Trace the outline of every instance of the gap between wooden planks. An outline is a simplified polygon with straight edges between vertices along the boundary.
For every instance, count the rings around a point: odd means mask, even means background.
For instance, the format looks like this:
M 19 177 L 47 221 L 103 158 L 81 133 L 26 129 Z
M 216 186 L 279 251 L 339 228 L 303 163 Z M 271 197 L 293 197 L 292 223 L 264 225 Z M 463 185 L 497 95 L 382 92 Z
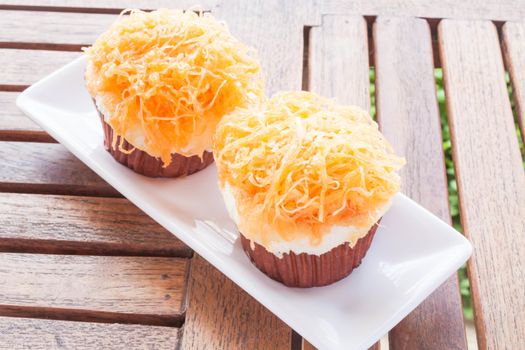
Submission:
M 522 141 L 525 141 L 525 22 L 517 23 L 509 23 L 504 24 L 502 31 L 503 35 L 504 50 L 506 62 L 510 74 L 513 90 L 513 95 L 516 103 L 517 117 L 521 132 Z
M 172 234 L 164 229 L 126 199 L 120 198 L 109 198 L 8 193 L 0 193 L 0 211 L 2 215 L 2 224 L 0 230 L 0 251 L 58 254 L 103 255 L 163 256 L 188 257 L 192 256 L 192 251 Z
M 0 5 L 0 9 L 18 10 L 39 11 L 73 12 L 86 13 L 102 13 L 119 14 L 123 9 L 132 8 L 139 8 L 145 10 L 150 10 L 160 8 L 173 8 L 190 9 L 195 7 L 195 5 L 199 5 L 201 9 L 208 11 L 218 5 L 218 0 L 201 0 L 197 1 L 191 0 L 104 0 L 98 0 L 94 3 L 88 3 L 95 6 L 85 6 L 88 4 L 85 0 L 3 0 Z
M 327 0 L 322 2 L 312 1 L 305 1 L 301 5 L 321 14 L 342 15 L 394 16 L 405 17 L 442 18 L 481 20 L 516 21 L 525 18 L 525 5 L 521 2 L 513 0 L 486 0 L 481 7 L 478 0 L 467 0 L 459 2 L 452 0 L 424 0 L 413 2 L 409 2 L 401 0 L 359 0 L 350 2 L 341 0 Z M 0 8 L 14 10 L 49 11 L 93 13 L 118 13 L 125 8 L 132 8 L 153 9 L 165 7 L 191 8 L 197 3 L 204 9 L 213 11 L 227 3 L 231 0 L 202 0 L 197 2 L 188 0 L 127 0 L 123 1 L 107 0 L 98 0 L 95 6 L 86 6 L 86 2 L 82 0 L 4 0 L 0 6 Z
M 10 92 L 0 91 L 0 141 L 19 141 L 42 142 L 54 142 L 56 141 L 32 121 L 16 107 L 15 102 L 19 94 L 18 92 Z
M 40 317 L 82 321 L 94 321 L 181 326 L 183 318 L 183 305 L 187 264 L 188 260 L 179 258 L 90 256 L 0 253 L 0 279 L 3 283 L 0 292 L 0 315 L 7 316 Z
M 338 0 L 326 0 L 319 3 L 319 12 L 323 14 L 338 14 L 376 16 L 413 18 L 420 17 L 422 18 L 480 20 L 511 21 L 521 21 L 525 16 L 525 3 L 513 0 L 485 0 L 481 4 L 479 0 L 465 0 L 461 1 L 449 0 L 420 0 L 416 1 L 396 0 L 356 0 L 352 1 Z

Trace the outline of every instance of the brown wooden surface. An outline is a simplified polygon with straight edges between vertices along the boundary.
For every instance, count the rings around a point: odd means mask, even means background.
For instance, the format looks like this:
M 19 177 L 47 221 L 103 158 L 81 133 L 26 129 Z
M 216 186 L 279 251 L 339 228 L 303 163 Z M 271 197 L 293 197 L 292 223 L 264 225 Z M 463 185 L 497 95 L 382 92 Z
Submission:
M 486 19 L 502 21 L 515 21 L 525 19 L 525 4 L 519 0 L 485 0 L 481 2 L 477 0 L 464 0 L 459 2 L 454 0 L 419 0 L 415 1 L 397 0 L 356 0 L 352 1 L 338 0 L 327 0 L 319 1 L 310 0 L 302 2 L 304 8 L 313 8 L 317 11 L 324 14 L 347 14 L 377 16 L 377 15 L 432 18 L 479 19 Z M 105 12 L 116 13 L 125 8 L 134 8 L 153 9 L 163 7 L 189 8 L 197 3 L 205 9 L 215 11 L 224 4 L 226 0 L 202 0 L 198 1 L 186 0 L 100 0 L 89 4 L 84 0 L 2 0 L 0 8 L 42 10 L 51 10 L 73 12 Z
M 316 348 L 303 338 L 302 341 L 301 345 L 302 349 L 303 350 L 316 350 Z
M 439 38 L 445 81 L 449 122 L 450 123 L 460 202 L 461 217 L 464 230 L 474 245 L 474 254 L 468 265 L 473 297 L 478 343 L 481 349 L 520 348 L 525 344 L 525 294 L 525 176 L 521 161 L 504 75 L 504 68 L 496 28 L 493 23 L 444 20 L 439 25 Z
M 322 17 L 322 25 L 312 28 L 310 33 L 309 86 L 310 90 L 324 95 L 336 98 L 339 103 L 354 104 L 368 110 L 370 106 L 370 90 L 368 51 L 368 38 L 366 20 L 360 16 L 344 16 L 328 15 Z
M 182 338 L 182 349 L 290 349 L 291 341 L 291 330 L 280 320 L 203 259 L 197 255 L 192 259 L 188 293 L 188 306 Z
M 149 348 L 177 348 L 179 327 L 184 323 L 183 348 L 276 348 L 291 349 L 291 329 L 199 257 L 194 257 L 190 292 L 186 294 L 190 250 L 123 198 L 105 198 L 119 195 L 60 145 L 39 143 L 55 141 L 20 113 L 13 104 L 18 92 L 80 55 L 80 46 L 92 42 L 122 8 L 190 7 L 193 1 L 98 0 L 89 4 L 81 0 L 5 0 L 0 3 L 0 141 L 24 141 L 0 143 L 0 158 L 4 161 L 0 176 L 0 251 L 19 254 L 0 253 L 0 315 L 32 318 L 0 318 L 0 349 L 5 343 L 11 348 L 77 348 L 90 343 L 92 347 Z M 258 49 L 269 91 L 309 88 L 345 102 L 369 107 L 368 57 L 375 57 L 377 68 L 378 117 L 388 138 L 409 160 L 405 173 L 406 192 L 445 220 L 449 220 L 437 114 L 428 68 L 431 64 L 425 20 L 408 17 L 431 18 L 433 26 L 442 18 L 513 21 L 525 19 L 525 3 L 515 0 L 419 1 L 385 0 L 266 1 L 208 0 L 199 2 L 227 23 L 234 34 Z M 481 348 L 519 347 L 524 341 L 525 301 L 515 296 L 523 295 L 524 227 L 524 176 L 506 92 L 498 38 L 492 23 L 445 20 L 440 29 L 440 45 L 443 59 L 463 223 L 475 246 L 475 258 L 469 265 Z M 464 348 L 463 328 L 459 325 L 456 282 L 453 278 L 392 332 L 391 348 L 454 348 Z M 524 94 L 523 24 L 507 22 L 501 27 L 507 61 L 523 131 Z M 368 43 L 368 29 L 378 15 L 375 38 Z M 34 320 L 35 316 L 97 323 Z M 386 16 L 406 17 L 386 24 Z M 144 325 L 112 326 L 114 321 Z M 368 28 L 362 16 L 368 16 Z
M 2 73 L 0 76 L 0 90 L 5 91 L 21 91 L 28 86 L 68 63 L 81 55 L 80 52 L 69 52 L 59 51 L 37 50 L 7 49 L 0 49 L 0 65 L 2 68 Z
M 351 1 L 341 0 L 324 0 L 319 3 L 320 12 L 324 14 L 353 14 L 373 16 L 389 16 L 408 17 L 466 19 L 482 19 L 502 21 L 516 21 L 525 19 L 525 2 L 518 0 L 463 0 L 459 1 L 453 0 L 414 0 L 410 1 L 404 0 L 355 0 Z
M 21 48 L 43 48 L 59 50 L 74 50 L 78 51 L 83 46 L 93 43 L 98 36 L 109 27 L 109 25 L 117 19 L 117 15 L 99 14 L 63 13 L 37 11 L 4 11 L 0 10 L 0 18 L 2 18 L 3 25 L 11 30 L 0 32 L 0 47 Z M 16 36 L 11 35 L 15 32 Z
M 0 211 L 2 215 L 2 225 L 0 229 L 0 251 L 7 251 L 65 254 L 130 255 L 173 256 L 189 257 L 192 253 L 189 248 L 132 204 L 127 199 L 27 194 L 7 193 L 0 193 Z
M 397 152 L 406 158 L 407 164 L 402 170 L 403 192 L 450 224 L 447 184 L 442 146 L 439 110 L 437 104 L 430 28 L 426 20 L 411 18 L 396 18 L 378 17 L 374 25 L 375 60 L 378 121 L 384 134 L 392 144 Z M 455 274 L 389 333 L 389 349 L 467 349 L 457 274 Z
M 15 104 L 15 101 L 19 93 L 15 92 L 4 92 L 0 91 L 0 141 L 25 141 L 48 142 L 54 142 L 54 140 L 37 125 L 33 122 L 18 109 Z
M 272 94 L 279 90 L 294 90 L 301 89 L 302 83 L 303 31 L 305 23 L 310 23 L 316 20 L 315 14 L 299 0 L 284 1 L 272 0 L 240 1 L 234 0 L 223 0 L 214 12 L 216 16 L 226 21 L 232 33 L 244 42 L 257 49 L 265 80 L 267 94 Z
M 121 196 L 120 194 L 62 146 L 63 145 L 52 143 L 5 142 L 0 142 L 0 158 L 5 162 L 0 173 L 0 191 L 7 191 L 88 195 Z
M 513 90 L 513 95 L 516 104 L 517 114 L 522 136 L 525 141 L 525 22 L 513 23 L 509 22 L 504 25 L 502 30 L 504 42 L 504 50 L 508 71 L 509 69 Z
M 197 1 L 193 0 L 96 0 L 96 2 L 86 2 L 86 0 L 3 0 L 0 6 L 2 8 L 14 9 L 49 10 L 68 12 L 79 12 L 83 13 L 98 12 L 105 12 L 118 13 L 120 10 L 128 8 L 154 9 L 161 8 L 180 8 L 184 9 L 191 8 L 197 4 L 203 8 L 209 10 L 217 4 L 218 0 L 201 0 Z
M 14 350 L 32 349 L 37 350 L 60 349 L 76 349 L 80 350 L 97 349 L 152 349 L 165 350 L 177 348 L 179 328 L 136 325 L 90 323 L 22 318 L 0 317 L 0 348 Z
M 144 323 L 166 325 L 176 325 L 181 323 L 182 305 L 185 286 L 187 259 L 146 257 L 120 257 L 0 253 L 0 279 L 2 286 L 0 293 L 0 316 L 21 316 L 25 315 L 86 321 L 106 321 L 132 323 Z

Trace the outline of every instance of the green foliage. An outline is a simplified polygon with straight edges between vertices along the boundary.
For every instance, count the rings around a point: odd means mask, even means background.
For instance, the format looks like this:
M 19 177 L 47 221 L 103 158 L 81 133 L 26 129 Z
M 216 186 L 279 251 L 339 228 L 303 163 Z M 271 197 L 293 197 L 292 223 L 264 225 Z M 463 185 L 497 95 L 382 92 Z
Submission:
M 472 320 L 473 318 L 473 312 L 471 295 L 470 290 L 470 286 L 465 266 L 463 266 L 458 272 L 460 291 L 463 303 L 463 311 L 465 319 Z
M 454 166 L 452 155 L 452 146 L 450 136 L 450 132 L 447 119 L 446 110 L 445 91 L 444 91 L 442 70 L 439 68 L 435 70 L 435 78 L 437 89 L 437 98 L 439 107 L 442 132 L 443 147 L 445 159 L 446 171 L 448 183 L 449 200 L 453 226 L 459 231 L 462 232 L 459 214 L 459 207 L 457 189 Z
M 513 91 L 512 86 L 510 81 L 510 77 L 508 73 L 506 73 L 505 76 L 507 87 L 513 113 L 515 124 L 516 134 L 518 141 L 520 150 L 522 157 L 522 161 L 524 169 L 525 167 L 525 153 L 524 140 L 521 134 L 520 129 L 518 123 L 518 118 L 517 113 L 516 102 L 514 98 L 512 98 Z
M 444 155 L 445 159 L 446 171 L 448 186 L 450 212 L 452 219 L 452 223 L 455 229 L 462 232 L 462 230 L 459 213 L 459 205 L 454 165 L 452 155 L 452 146 L 446 112 L 446 102 L 443 81 L 443 76 L 442 69 L 438 68 L 434 72 L 437 90 L 436 91 L 440 114 Z M 464 316 L 467 319 L 472 319 L 473 315 L 472 302 L 469 282 L 467 275 L 466 267 L 464 265 L 458 272 L 460 288 L 460 293 L 462 297 Z

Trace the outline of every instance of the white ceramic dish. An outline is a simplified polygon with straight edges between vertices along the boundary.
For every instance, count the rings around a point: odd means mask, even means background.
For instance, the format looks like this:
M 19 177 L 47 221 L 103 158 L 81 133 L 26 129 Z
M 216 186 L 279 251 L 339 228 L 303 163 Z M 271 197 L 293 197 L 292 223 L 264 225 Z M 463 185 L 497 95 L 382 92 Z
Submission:
M 25 90 L 18 98 L 17 105 L 38 124 L 126 197 L 211 263 L 319 349 L 365 349 L 374 343 L 420 303 L 463 264 L 471 254 L 471 245 L 462 235 L 404 195 L 397 195 L 391 208 L 384 218 L 371 247 L 361 266 L 347 278 L 330 286 L 310 289 L 288 288 L 268 278 L 254 267 L 242 251 L 234 225 L 228 216 L 216 184 L 216 170 L 214 166 L 184 179 L 152 179 L 138 175 L 115 161 L 103 148 L 103 135 L 100 121 L 89 96 L 84 87 L 83 75 L 85 60 L 83 56 Z

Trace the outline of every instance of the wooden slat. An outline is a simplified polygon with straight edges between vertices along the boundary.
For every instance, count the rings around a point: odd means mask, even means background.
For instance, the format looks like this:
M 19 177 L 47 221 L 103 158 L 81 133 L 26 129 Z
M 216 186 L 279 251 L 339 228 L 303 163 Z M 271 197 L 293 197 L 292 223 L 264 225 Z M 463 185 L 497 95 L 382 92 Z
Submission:
M 505 81 L 503 62 L 496 28 L 492 22 L 445 21 L 439 25 L 439 41 L 444 73 L 449 121 L 457 176 L 461 215 L 464 231 L 474 245 L 474 254 L 468 265 L 474 306 L 478 343 L 481 349 L 520 348 L 525 344 L 525 302 L 524 294 L 525 286 L 525 192 L 525 177 L 514 127 L 513 118 Z
M 188 260 L 179 258 L 80 256 L 76 255 L 53 255 L 0 253 L 0 280 L 2 284 L 0 291 L 0 316 L 40 317 L 84 321 L 96 321 L 130 323 L 141 323 L 163 325 L 180 325 L 182 321 L 182 303 L 185 285 L 185 277 Z
M 369 96 L 369 89 L 370 85 L 369 76 L 367 23 L 362 16 L 345 16 L 325 15 L 322 20 L 322 25 L 311 29 L 310 38 L 309 85 L 310 90 L 330 97 L 335 97 L 341 103 L 358 105 L 367 110 L 370 108 Z
M 15 9 L 41 10 L 73 12 L 102 12 L 117 13 L 126 8 L 154 9 L 161 8 L 178 8 L 187 9 L 200 5 L 202 9 L 210 9 L 214 7 L 218 0 L 201 0 L 197 1 L 191 0 L 98 0 L 95 2 L 87 2 L 84 0 L 3 0 L 0 6 L 0 8 Z
M 0 228 L 0 251 L 11 252 L 31 252 L 61 254 L 131 255 L 175 256 L 188 257 L 192 254 L 190 249 L 133 205 L 127 199 L 117 198 L 79 197 L 5 193 L 0 193 L 0 211 L 2 215 L 2 224 Z
M 301 347 L 302 350 L 316 350 L 316 348 L 303 338 L 302 340 Z
M 343 14 L 381 16 L 397 16 L 437 18 L 474 19 L 486 19 L 502 21 L 515 21 L 522 20 L 525 16 L 525 5 L 519 0 L 488 0 L 480 4 L 478 0 L 466 0 L 459 2 L 452 0 L 421 0 L 408 2 L 401 0 L 358 0 L 354 1 L 334 0 L 328 0 L 321 2 L 310 1 L 302 4 L 303 8 L 307 7 L 314 8 L 324 14 Z M 0 6 L 0 8 L 77 12 L 102 12 L 117 13 L 124 8 L 136 8 L 153 9 L 163 7 L 189 8 L 199 3 L 204 9 L 214 9 L 222 6 L 223 0 L 208 0 L 202 1 L 178 0 L 174 1 L 166 0 L 137 0 L 133 1 L 99 0 L 88 5 L 82 0 L 4 0 Z
M 299 2 L 293 1 L 284 2 L 275 0 L 240 1 L 232 0 L 221 0 L 220 6 L 214 11 L 215 15 L 226 22 L 232 33 L 247 44 L 257 49 L 259 58 L 265 75 L 266 91 L 271 94 L 279 90 L 300 90 L 302 85 L 303 32 L 303 24 L 310 15 L 303 13 L 309 9 Z
M 482 2 L 478 0 L 464 0 L 460 1 L 452 0 L 418 0 L 414 1 L 398 0 L 355 0 L 351 1 L 341 0 L 327 0 L 320 2 L 321 14 L 349 14 L 373 16 L 388 16 L 411 17 L 436 18 L 467 19 L 483 19 L 503 21 L 512 20 L 517 21 L 525 18 L 525 2 L 518 0 L 486 0 Z
M 188 306 L 182 339 L 182 349 L 284 349 L 289 350 L 291 342 L 291 330 L 280 320 L 203 259 L 197 255 L 192 259 L 188 293 Z
M 0 75 L 0 90 L 15 91 L 21 91 L 25 87 L 35 82 L 56 70 L 81 55 L 81 52 L 70 52 L 54 51 L 38 50 L 0 49 L 0 65 L 2 68 Z
M 525 142 L 525 23 L 514 23 L 508 22 L 503 27 L 504 51 L 508 69 L 510 72 L 510 76 L 513 88 L 513 93 L 515 100 L 517 109 L 518 119 L 521 131 L 521 134 Z
M 367 25 L 365 19 L 361 16 L 333 15 L 324 15 L 321 22 L 321 26 L 312 27 L 310 35 L 309 62 L 309 90 L 330 97 L 335 97 L 339 103 L 357 105 L 368 110 L 370 108 L 368 42 Z M 302 344 L 302 350 L 315 350 L 312 345 L 303 339 Z M 379 350 L 380 346 L 378 341 L 371 349 Z
M 16 107 L 15 103 L 18 93 L 14 92 L 0 92 L 0 141 L 24 141 L 47 142 L 54 142 L 54 139 L 47 134 L 27 117 Z
M 13 350 L 33 349 L 37 350 L 60 349 L 120 349 L 124 350 L 131 349 L 154 349 L 165 350 L 177 348 L 179 328 L 152 326 L 75 322 L 22 318 L 16 318 L 0 317 L 0 342 L 2 348 Z
M 411 18 L 394 18 L 378 17 L 374 25 L 374 33 L 377 103 L 378 119 L 382 131 L 397 152 L 406 158 L 407 163 L 402 172 L 403 192 L 450 224 L 447 184 L 442 146 L 440 120 L 433 71 L 432 47 L 430 29 L 426 20 Z M 467 349 L 457 274 L 454 275 L 399 324 L 390 331 L 389 338 L 390 349 Z
M 45 143 L 7 142 L 0 142 L 0 157 L 4 162 L 0 176 L 0 191 L 42 193 L 85 195 L 108 196 L 120 196 L 120 194 L 68 151 L 61 144 Z
M 23 48 L 36 48 L 40 49 L 47 48 L 66 50 L 74 49 L 78 51 L 83 46 L 93 43 L 98 36 L 109 27 L 109 25 L 117 19 L 117 15 L 97 14 L 67 13 L 24 11 L 0 11 L 0 18 L 2 18 L 2 26 L 10 30 L 0 31 L 0 47 Z M 29 45 L 31 43 L 38 44 L 33 46 Z

